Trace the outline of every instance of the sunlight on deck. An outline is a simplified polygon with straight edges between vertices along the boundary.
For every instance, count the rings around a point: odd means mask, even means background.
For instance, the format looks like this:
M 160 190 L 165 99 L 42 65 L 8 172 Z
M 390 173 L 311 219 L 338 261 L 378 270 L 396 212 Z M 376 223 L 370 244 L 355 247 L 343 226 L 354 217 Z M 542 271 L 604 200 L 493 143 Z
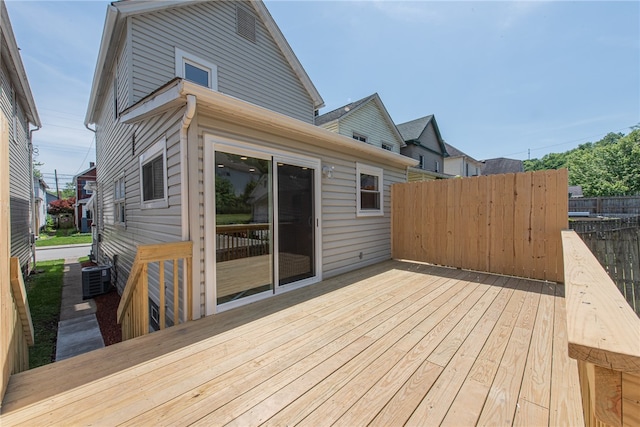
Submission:
M 79 424 L 128 425 L 325 425 L 583 425 L 576 361 L 567 356 L 566 319 L 562 285 L 399 261 L 388 261 L 266 300 L 12 376 L 2 407 L 2 425 L 75 425 Z

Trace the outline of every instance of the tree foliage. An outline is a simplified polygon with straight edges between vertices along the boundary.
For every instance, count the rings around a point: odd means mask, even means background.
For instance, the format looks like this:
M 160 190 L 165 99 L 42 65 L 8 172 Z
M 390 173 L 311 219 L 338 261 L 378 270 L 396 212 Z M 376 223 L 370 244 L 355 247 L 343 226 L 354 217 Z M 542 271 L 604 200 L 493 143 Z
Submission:
M 69 197 L 71 198 L 62 199 L 51 202 L 47 213 L 54 215 L 68 213 L 74 213 L 74 206 L 76 202 L 76 197 Z
M 524 165 L 526 171 L 544 170 L 565 168 L 569 169 L 569 185 L 581 185 L 585 197 L 608 196 L 619 196 L 640 194 L 640 129 L 634 126 L 633 131 L 626 135 L 619 133 L 610 133 L 600 140 L 594 143 L 589 142 L 563 153 L 551 153 L 544 156 L 540 159 L 525 160 Z

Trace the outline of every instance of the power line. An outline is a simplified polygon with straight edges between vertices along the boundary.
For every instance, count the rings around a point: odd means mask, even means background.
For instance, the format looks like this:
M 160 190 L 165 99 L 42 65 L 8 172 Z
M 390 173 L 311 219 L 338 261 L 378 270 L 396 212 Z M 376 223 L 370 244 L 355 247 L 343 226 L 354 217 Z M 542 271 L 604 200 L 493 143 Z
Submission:
M 519 154 L 530 153 L 530 151 L 534 151 L 541 150 L 558 146 L 569 144 L 586 140 L 591 138 L 600 137 L 600 139 L 610 133 L 620 132 L 624 130 L 631 128 L 629 127 L 625 127 L 620 129 L 615 130 L 604 133 L 600 133 L 595 135 L 588 136 L 573 140 L 549 145 L 535 148 L 531 148 L 527 150 L 509 154 L 502 156 L 503 157 L 507 157 Z
M 93 146 L 93 144 L 95 140 L 95 133 L 85 156 L 80 165 L 80 167 L 77 171 L 76 174 L 78 174 L 82 169 L 89 154 Z

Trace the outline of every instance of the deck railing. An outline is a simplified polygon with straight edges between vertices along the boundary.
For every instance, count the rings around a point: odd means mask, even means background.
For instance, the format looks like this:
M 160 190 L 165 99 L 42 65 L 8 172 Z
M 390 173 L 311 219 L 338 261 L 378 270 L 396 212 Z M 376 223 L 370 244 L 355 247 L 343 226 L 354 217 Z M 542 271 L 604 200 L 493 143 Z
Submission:
M 578 361 L 585 423 L 589 426 L 609 425 L 613 426 L 640 425 L 640 321 L 597 260 L 577 234 L 572 231 L 562 231 L 565 274 L 568 345 L 569 356 Z
M 177 325 L 180 321 L 180 261 L 182 261 L 182 267 L 185 277 L 184 289 L 182 293 L 186 303 L 186 312 L 183 317 L 188 321 L 192 319 L 192 256 L 193 246 L 191 241 L 138 246 L 135 259 L 118 307 L 117 318 L 122 327 L 122 339 L 125 340 L 149 333 L 151 324 L 149 304 L 149 284 L 150 264 L 157 263 L 158 293 L 158 307 L 157 320 L 159 329 L 163 329 L 167 326 L 166 322 L 167 306 L 171 307 L 173 311 L 173 324 Z M 167 300 L 165 265 L 168 261 L 172 267 L 170 274 L 172 279 L 169 284 L 172 290 L 172 302 Z
M 227 261 L 255 256 L 264 255 L 269 253 L 269 231 L 270 225 L 267 223 L 258 223 L 254 224 L 216 225 L 216 244 L 217 252 L 216 257 L 218 262 Z

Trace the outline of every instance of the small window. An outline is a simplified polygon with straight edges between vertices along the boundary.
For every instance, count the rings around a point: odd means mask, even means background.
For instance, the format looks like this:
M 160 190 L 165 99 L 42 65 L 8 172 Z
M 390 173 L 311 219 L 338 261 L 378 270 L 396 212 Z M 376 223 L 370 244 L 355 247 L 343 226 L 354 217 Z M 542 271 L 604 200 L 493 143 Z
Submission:
M 352 135 L 353 139 L 363 142 L 367 143 L 367 137 L 361 134 L 355 132 L 354 131 Z
M 439 161 L 436 160 L 435 163 L 435 172 L 440 172 L 440 165 Z
M 383 170 L 379 168 L 356 163 L 357 189 L 357 216 L 379 216 L 383 215 Z
M 217 66 L 211 63 L 210 62 L 187 53 L 178 48 L 175 48 L 175 58 L 176 76 L 200 85 L 217 91 Z
M 123 174 L 114 181 L 114 224 L 125 224 L 125 183 L 124 174 Z
M 142 187 L 141 196 L 142 208 L 151 208 L 168 207 L 166 170 L 166 139 L 163 138 L 157 142 L 140 157 L 140 171 Z
M 421 169 L 425 169 L 425 159 L 423 155 L 419 155 L 419 168 Z
M 383 141 L 382 146 L 382 148 L 389 151 L 393 151 L 393 146 L 390 144 L 384 143 Z
M 118 109 L 118 82 L 117 75 L 114 76 L 113 89 L 112 87 L 113 95 L 113 108 L 114 120 L 117 120 L 119 112 Z

